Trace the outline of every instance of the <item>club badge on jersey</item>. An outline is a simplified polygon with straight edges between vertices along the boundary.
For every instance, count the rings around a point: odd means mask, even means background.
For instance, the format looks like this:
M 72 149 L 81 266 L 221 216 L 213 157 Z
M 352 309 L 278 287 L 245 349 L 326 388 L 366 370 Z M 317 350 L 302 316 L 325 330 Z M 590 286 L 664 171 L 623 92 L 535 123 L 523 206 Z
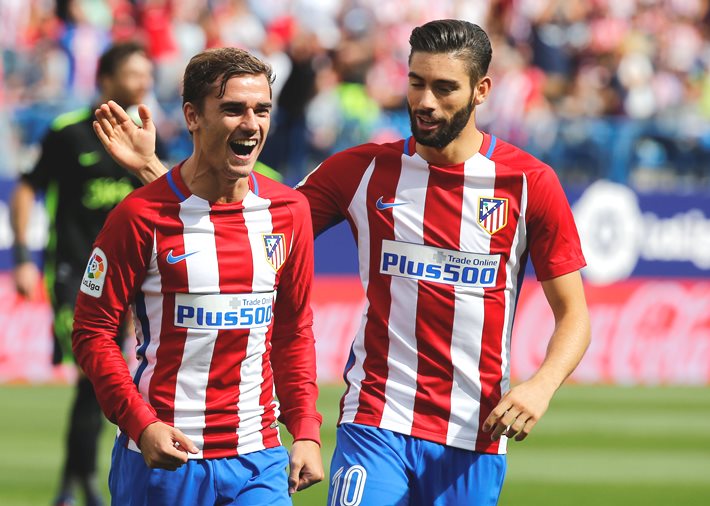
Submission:
M 285 239 L 284 234 L 262 234 L 267 261 L 271 264 L 275 271 L 278 271 L 283 264 L 286 258 L 285 243 Z
M 105 254 L 100 248 L 96 247 L 93 251 L 88 262 L 81 284 L 80 289 L 83 293 L 98 299 L 102 294 L 108 266 L 107 258 Z
M 479 200 L 478 224 L 485 230 L 492 235 L 504 228 L 507 224 L 508 206 L 508 198 L 498 198 L 480 197 Z

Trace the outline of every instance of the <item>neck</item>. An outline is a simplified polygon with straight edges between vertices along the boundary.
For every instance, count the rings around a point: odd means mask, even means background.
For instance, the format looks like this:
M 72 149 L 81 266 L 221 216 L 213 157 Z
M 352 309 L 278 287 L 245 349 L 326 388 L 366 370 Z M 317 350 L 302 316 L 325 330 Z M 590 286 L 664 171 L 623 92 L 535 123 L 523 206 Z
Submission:
M 218 173 L 216 169 L 204 168 L 206 164 L 201 164 L 197 156 L 193 153 L 183 164 L 181 168 L 181 176 L 191 193 L 210 202 L 217 203 L 232 203 L 241 202 L 246 196 L 249 190 L 248 176 L 227 180 Z

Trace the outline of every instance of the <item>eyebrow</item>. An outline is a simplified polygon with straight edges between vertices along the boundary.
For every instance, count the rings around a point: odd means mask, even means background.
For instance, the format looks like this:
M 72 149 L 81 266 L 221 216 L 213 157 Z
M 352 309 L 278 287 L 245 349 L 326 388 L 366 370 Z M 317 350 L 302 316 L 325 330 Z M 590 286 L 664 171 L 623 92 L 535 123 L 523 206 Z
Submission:
M 460 85 L 459 81 L 455 80 L 441 79 L 436 79 L 433 84 L 440 85 L 449 85 L 458 87 Z M 426 80 L 423 77 L 411 71 L 408 73 L 408 77 L 413 78 L 424 81 Z
M 220 105 L 220 109 L 223 110 L 236 107 L 246 108 L 247 106 L 246 102 L 238 101 L 230 101 L 226 102 L 222 102 Z M 273 103 L 269 101 L 270 102 L 258 102 L 254 108 L 257 109 L 267 109 L 271 110 L 273 107 Z

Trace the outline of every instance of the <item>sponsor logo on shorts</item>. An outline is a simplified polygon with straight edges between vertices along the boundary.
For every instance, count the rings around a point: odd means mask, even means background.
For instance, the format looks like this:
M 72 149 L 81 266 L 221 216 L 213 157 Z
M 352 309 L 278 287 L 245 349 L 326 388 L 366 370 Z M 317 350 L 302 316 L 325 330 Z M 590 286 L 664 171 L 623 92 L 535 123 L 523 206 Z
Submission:
M 84 293 L 95 298 L 99 298 L 102 294 L 108 265 L 106 254 L 98 247 L 93 250 L 90 258 L 81 283 L 80 290 Z
M 478 288 L 491 287 L 495 285 L 500 261 L 500 255 L 478 254 L 435 247 L 389 240 L 384 240 L 382 244 L 382 250 L 380 262 L 380 273 L 423 281 L 427 281 L 450 285 Z

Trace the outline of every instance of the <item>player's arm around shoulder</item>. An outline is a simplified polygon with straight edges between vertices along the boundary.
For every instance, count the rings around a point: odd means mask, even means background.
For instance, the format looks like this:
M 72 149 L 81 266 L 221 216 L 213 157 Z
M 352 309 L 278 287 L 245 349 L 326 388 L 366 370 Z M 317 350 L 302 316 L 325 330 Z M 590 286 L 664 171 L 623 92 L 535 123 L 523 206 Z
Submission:
M 581 276 L 578 270 L 542 282 L 542 287 L 555 318 L 555 328 L 549 342 L 545 358 L 539 369 L 530 379 L 519 384 L 505 394 L 484 423 L 484 431 L 490 431 L 493 440 L 497 440 L 502 434 L 520 441 L 527 437 L 535 425 L 548 409 L 550 401 L 557 390 L 578 365 L 589 345 L 591 337 L 590 323 Z

